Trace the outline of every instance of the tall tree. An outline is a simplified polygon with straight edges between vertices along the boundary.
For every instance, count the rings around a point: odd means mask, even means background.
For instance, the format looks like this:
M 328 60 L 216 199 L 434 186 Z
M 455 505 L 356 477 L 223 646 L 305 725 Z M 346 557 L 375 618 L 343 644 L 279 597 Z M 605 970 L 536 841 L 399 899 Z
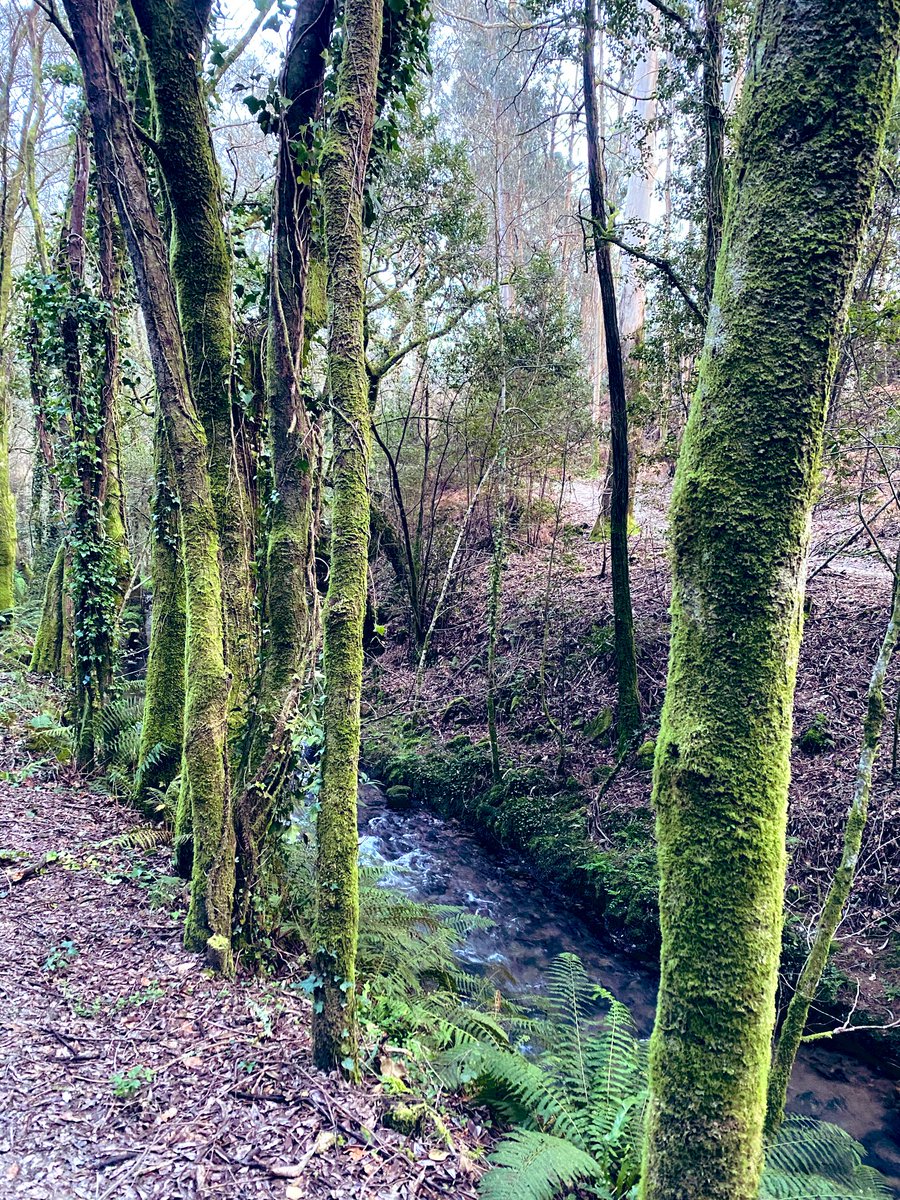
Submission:
M 307 378 L 307 310 L 310 306 L 310 274 L 312 233 L 310 164 L 315 160 L 314 121 L 321 113 L 326 58 L 333 22 L 333 0 L 301 0 L 296 8 L 279 83 L 282 102 L 279 115 L 265 376 L 273 488 L 268 503 L 263 601 L 263 659 L 242 765 L 244 792 L 236 813 L 242 857 L 244 915 L 257 880 L 278 795 L 292 763 L 292 723 L 301 701 L 318 634 L 314 544 L 316 499 L 321 456 L 320 422 Z M 324 312 L 313 315 L 315 324 L 324 322 Z M 315 296 L 321 311 L 324 297 Z
M 333 489 L 330 576 L 323 618 L 325 687 L 324 718 L 325 743 L 318 823 L 316 985 L 313 1027 L 313 1056 L 319 1068 L 356 1071 L 355 961 L 358 931 L 358 879 L 357 780 L 360 740 L 360 712 L 370 516 L 368 481 L 371 433 L 364 337 L 365 294 L 362 261 L 363 205 L 367 164 L 372 141 L 382 37 L 382 0 L 345 0 L 342 17 L 343 35 L 336 93 L 321 166 L 328 273 L 329 310 L 328 375 L 332 417 Z
M 232 680 L 229 725 L 233 739 L 240 733 L 255 669 L 257 640 L 251 565 L 253 554 L 253 512 L 243 466 L 240 416 L 232 400 L 233 349 L 232 260 L 224 216 L 221 175 L 213 143 L 206 90 L 201 75 L 205 39 L 209 33 L 212 0 L 132 0 L 146 50 L 151 91 L 156 152 L 165 186 L 165 198 L 171 217 L 170 262 L 194 399 L 207 437 L 209 474 L 221 548 L 227 659 Z
M 620 750 L 624 750 L 633 739 L 641 721 L 628 558 L 629 464 L 627 393 L 610 243 L 604 235 L 610 220 L 601 154 L 595 76 L 596 0 L 586 0 L 584 13 L 583 78 L 588 155 L 588 172 L 592 234 L 597 274 L 600 287 L 610 397 L 612 480 L 610 507 L 610 537 L 616 671 L 618 695 L 617 725 Z
M 226 661 L 218 528 L 208 467 L 208 444 L 195 404 L 164 240 L 152 199 L 131 110 L 112 47 L 112 0 L 66 0 L 65 7 L 84 80 L 85 94 L 92 121 L 98 168 L 109 182 L 128 247 L 146 325 L 157 390 L 178 489 L 180 535 L 185 575 L 187 633 L 185 658 L 184 783 L 190 807 L 194 848 L 191 901 L 184 940 L 191 949 L 206 949 L 212 964 L 226 971 L 231 969 L 231 921 L 234 886 L 234 834 L 226 761 L 229 678 Z
M 673 589 L 669 678 L 657 752 L 655 785 L 661 881 L 661 984 L 651 1055 L 649 1123 L 642 1196 L 648 1200 L 756 1200 L 762 1159 L 762 1133 L 780 943 L 791 717 L 802 617 L 804 569 L 831 374 L 892 97 L 900 32 L 900 0 L 761 0 L 756 14 L 730 200 L 698 386 L 679 459 L 671 510 Z
M 886 678 L 900 634 L 900 557 L 895 557 L 892 597 L 888 622 L 873 669 L 867 693 L 861 750 L 846 820 L 840 858 L 823 903 L 820 916 L 812 937 L 809 953 L 799 975 L 775 1044 L 767 1092 L 766 1129 L 768 1134 L 775 1134 L 784 1120 L 788 1088 L 793 1067 L 802 1042 L 809 1014 L 828 964 L 835 936 L 844 916 L 855 878 L 867 819 L 873 772 L 880 744 L 886 714 L 884 693 Z
M 32 77 L 18 139 L 13 143 L 14 132 L 12 102 L 17 70 L 26 44 L 26 21 L 17 11 L 11 18 L 0 79 L 0 347 L 4 360 L 0 374 L 0 625 L 11 621 L 14 602 L 14 583 L 17 548 L 16 504 L 10 487 L 9 466 L 9 432 L 11 419 L 10 362 L 13 346 L 8 334 L 13 276 L 13 255 L 18 213 L 25 180 L 27 156 L 25 152 L 41 85 L 40 78 Z

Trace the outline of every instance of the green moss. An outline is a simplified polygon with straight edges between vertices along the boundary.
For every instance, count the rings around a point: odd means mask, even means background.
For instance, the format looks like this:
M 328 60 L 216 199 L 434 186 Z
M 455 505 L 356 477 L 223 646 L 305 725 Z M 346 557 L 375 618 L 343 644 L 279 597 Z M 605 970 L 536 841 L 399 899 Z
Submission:
M 416 1136 L 420 1135 L 428 1119 L 428 1107 L 423 1103 L 409 1104 L 401 1102 L 393 1105 L 383 1116 L 382 1123 L 386 1126 L 406 1136 Z
M 608 735 L 613 725 L 614 714 L 611 708 L 605 706 L 583 729 L 584 737 L 591 741 L 599 741 Z
M 635 763 L 638 769 L 644 771 L 650 771 L 653 769 L 656 746 L 655 740 L 651 739 L 644 742 L 635 752 Z
M 63 668 L 66 661 L 66 649 L 65 610 L 64 606 L 66 553 L 64 545 L 59 545 L 48 574 L 40 622 L 35 639 L 31 662 L 31 670 L 37 673 L 51 675 L 60 680 L 64 674 Z
M 227 655 L 232 678 L 229 700 L 229 737 L 234 742 L 242 729 L 249 690 L 255 671 L 259 635 L 254 614 L 252 505 L 243 471 L 240 420 L 232 405 L 233 342 L 232 291 L 232 261 L 222 206 L 222 182 L 210 129 L 208 101 L 200 74 L 209 8 L 204 16 L 188 0 L 135 0 L 134 9 L 146 46 L 162 172 L 171 213 L 170 262 L 194 399 L 208 442 L 207 464 L 221 552 Z
M 651 1094 L 642 1200 L 756 1200 L 780 942 L 792 705 L 802 618 L 802 579 L 835 349 L 870 201 L 892 91 L 900 22 L 899 0 L 817 0 L 797 7 L 765 0 L 758 9 L 728 213 L 697 391 L 685 432 L 673 493 L 670 527 L 673 561 L 672 633 L 668 684 L 657 753 L 655 787 L 661 885 L 662 969 L 656 1025 L 651 1044 Z
M 184 662 L 186 631 L 184 576 L 181 554 L 177 499 L 171 464 L 162 422 L 158 420 L 154 444 L 155 466 L 155 487 L 152 501 L 151 552 L 151 576 L 153 584 L 152 619 L 138 766 L 135 784 L 136 798 L 141 806 L 152 805 L 151 789 L 164 792 L 181 770 L 184 723 Z M 189 819 L 181 833 L 190 838 Z
M 797 740 L 797 745 L 805 754 L 814 755 L 834 748 L 835 741 L 830 729 L 829 721 L 825 714 L 819 713 L 801 733 Z
M 314 992 L 313 1049 L 315 1065 L 326 1070 L 337 1068 L 352 1075 L 357 1073 L 355 966 L 359 916 L 357 802 L 364 621 L 367 598 L 371 421 L 365 356 L 362 187 L 373 130 L 377 71 L 381 40 L 382 9 L 378 0 L 346 0 L 343 10 L 344 44 L 331 123 L 321 166 L 330 313 L 328 368 L 332 422 L 332 530 L 329 582 L 323 617 L 323 662 L 325 677 L 323 720 L 325 740 L 317 831 L 316 950 L 315 969 L 319 982 Z

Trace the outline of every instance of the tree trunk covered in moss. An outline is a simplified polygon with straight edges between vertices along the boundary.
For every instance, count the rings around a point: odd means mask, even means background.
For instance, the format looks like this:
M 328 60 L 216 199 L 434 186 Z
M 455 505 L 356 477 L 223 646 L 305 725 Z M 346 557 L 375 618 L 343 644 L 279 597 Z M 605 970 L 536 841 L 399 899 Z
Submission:
M 324 612 L 325 742 L 318 823 L 316 973 L 313 1031 L 313 1056 L 318 1067 L 356 1072 L 355 963 L 359 916 L 357 803 L 363 627 L 367 592 L 369 513 L 368 474 L 371 436 L 364 340 L 364 284 L 362 266 L 362 220 L 364 183 L 373 130 L 382 28 L 382 0 L 344 0 L 344 39 L 332 120 L 321 165 L 327 253 L 330 320 L 328 371 L 332 417 L 333 467 L 332 539 L 329 583 Z
M 629 497 L 630 493 L 627 393 L 610 244 L 603 236 L 610 222 L 601 154 L 595 78 L 594 50 L 596 31 L 596 0 L 586 0 L 583 58 L 583 73 L 592 233 L 602 307 L 610 397 L 612 481 L 609 518 L 615 654 L 617 686 L 617 728 L 619 748 L 623 751 L 632 741 L 641 721 L 637 674 L 628 554 Z
M 67 550 L 65 544 L 60 544 L 48 573 L 40 621 L 36 635 L 29 669 L 35 673 L 51 675 L 60 683 L 68 677 L 70 666 L 71 630 L 66 628 L 67 622 L 65 577 Z
M 152 790 L 163 794 L 181 770 L 184 723 L 184 669 L 186 630 L 184 575 L 180 545 L 178 503 L 170 452 L 163 422 L 158 413 L 154 438 L 155 487 L 152 503 L 151 532 L 151 576 L 153 592 L 150 641 L 138 768 L 136 778 L 136 798 L 144 808 L 153 808 Z M 190 822 L 188 813 L 187 828 L 180 830 L 176 845 L 176 856 L 183 874 L 190 874 Z
M 194 402 L 164 241 L 149 191 L 146 170 L 134 129 L 129 104 L 113 53 L 111 33 L 112 0 L 65 0 L 92 120 L 99 168 L 110 182 L 131 259 L 144 316 L 160 404 L 177 481 L 185 581 L 187 629 L 185 663 L 186 684 L 182 772 L 191 806 L 194 852 L 191 900 L 184 941 L 192 949 L 205 948 L 214 967 L 231 970 L 230 942 L 234 879 L 234 839 L 226 755 L 229 678 L 226 667 L 218 530 L 207 464 L 208 444 Z
M 306 379 L 306 313 L 309 295 L 311 220 L 309 187 L 298 178 L 302 163 L 311 160 L 313 151 L 311 122 L 320 115 L 325 67 L 324 53 L 329 43 L 333 24 L 333 0 L 301 0 L 295 13 L 280 80 L 282 101 L 276 176 L 265 379 L 273 485 L 268 508 L 263 620 L 263 660 L 243 763 L 244 788 L 237 812 L 243 889 L 243 916 L 258 881 L 268 833 L 281 789 L 292 762 L 292 725 L 313 660 L 317 621 L 314 539 L 315 505 L 321 456 L 321 431 Z M 326 315 L 321 311 L 316 322 L 322 324 Z
M 102 212 L 99 204 L 101 297 L 108 309 L 99 315 L 85 286 L 85 256 L 90 173 L 89 123 L 86 112 L 76 134 L 75 163 L 69 217 L 58 267 L 68 275 L 68 300 L 61 319 L 60 331 L 64 355 L 64 374 L 68 391 L 69 453 L 72 486 L 71 524 L 68 536 L 68 570 L 72 595 L 74 714 L 76 760 L 82 768 L 94 765 L 102 710 L 111 684 L 113 626 L 115 615 L 115 598 L 110 580 L 111 556 L 105 533 L 106 437 L 106 405 L 112 406 L 117 371 L 118 347 L 114 305 L 115 281 L 109 211 Z M 92 331 L 85 308 L 102 322 L 102 333 Z
M 800 6 L 762 0 L 756 17 L 729 205 L 698 387 L 686 429 L 672 499 L 673 600 L 669 677 L 656 758 L 655 790 L 661 883 L 661 983 L 651 1053 L 649 1122 L 642 1195 L 645 1200 L 756 1200 L 762 1163 L 762 1134 L 780 944 L 791 726 L 810 515 L 818 477 L 827 392 L 892 97 L 900 23 L 900 0 L 813 0 Z
M 158 154 L 171 218 L 170 262 L 195 403 L 207 437 L 209 475 L 220 540 L 228 664 L 232 677 L 229 726 L 232 739 L 240 733 L 256 664 L 258 639 L 253 600 L 253 508 L 242 463 L 240 416 L 232 402 L 233 345 L 232 260 L 225 227 L 221 176 L 213 144 L 207 98 L 201 75 L 211 9 L 210 0 L 134 0 L 133 9 L 146 46 Z
M 807 959 L 801 971 L 776 1043 L 768 1084 L 766 1133 L 774 1135 L 784 1120 L 787 1092 L 793 1066 L 802 1041 L 808 1016 L 826 968 L 834 938 L 841 921 L 853 886 L 866 823 L 874 766 L 881 739 L 885 716 L 884 687 L 889 666 L 900 635 L 900 553 L 895 562 L 895 575 L 890 616 L 869 684 L 862 748 L 858 762 L 853 793 L 847 816 L 840 861 L 828 889 Z

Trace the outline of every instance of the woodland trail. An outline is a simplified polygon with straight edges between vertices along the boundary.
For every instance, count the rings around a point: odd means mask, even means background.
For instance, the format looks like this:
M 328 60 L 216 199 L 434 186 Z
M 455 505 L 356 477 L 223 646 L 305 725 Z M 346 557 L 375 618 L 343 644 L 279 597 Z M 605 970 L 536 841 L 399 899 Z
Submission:
M 38 765 L 14 729 L 0 736 L 0 1014 L 0 1196 L 38 1200 L 227 1197 L 270 1197 L 288 1200 L 353 1197 L 362 1200 L 420 1200 L 475 1197 L 475 1167 L 469 1154 L 481 1128 L 461 1117 L 450 1146 L 403 1137 L 380 1123 L 387 1105 L 375 1080 L 358 1089 L 314 1071 L 309 1058 L 309 1005 L 298 985 L 299 966 L 291 982 L 253 978 L 225 984 L 179 945 L 182 886 L 168 876 L 167 853 L 109 843 L 140 824 L 133 810 L 80 784 L 68 769 Z

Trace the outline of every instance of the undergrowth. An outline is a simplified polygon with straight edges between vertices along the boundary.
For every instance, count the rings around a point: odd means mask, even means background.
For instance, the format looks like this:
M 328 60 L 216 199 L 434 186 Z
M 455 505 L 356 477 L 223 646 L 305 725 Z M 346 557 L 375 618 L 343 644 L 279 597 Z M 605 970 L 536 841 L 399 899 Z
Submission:
M 495 1148 L 490 1160 L 493 1166 L 481 1182 L 483 1200 L 555 1200 L 576 1193 L 611 1200 L 636 1200 L 639 1193 L 645 1108 L 648 1096 L 646 1043 L 639 1039 L 628 1009 L 590 981 L 578 957 L 562 954 L 547 971 L 548 1018 L 534 1023 L 528 1043 L 466 1045 L 443 1055 L 449 1081 L 468 1087 L 471 1096 L 490 1105 L 509 1130 Z M 838 1126 L 791 1115 L 768 1146 L 760 1200 L 873 1200 L 891 1194 L 879 1174 L 862 1164 L 864 1149 Z

